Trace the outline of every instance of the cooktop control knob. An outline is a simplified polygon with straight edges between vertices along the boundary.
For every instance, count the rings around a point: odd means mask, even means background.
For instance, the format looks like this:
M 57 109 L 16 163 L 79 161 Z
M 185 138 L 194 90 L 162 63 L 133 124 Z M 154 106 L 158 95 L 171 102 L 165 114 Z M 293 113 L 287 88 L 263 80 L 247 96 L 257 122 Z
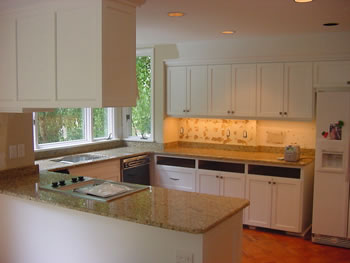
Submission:
M 74 177 L 71 179 L 72 183 L 76 183 L 78 180 L 78 178 L 76 177 Z
M 85 181 L 84 176 L 79 176 L 78 179 L 78 181 L 84 181 L 84 179 Z
M 60 182 L 59 180 L 59 184 L 60 186 L 64 186 L 65 184 L 65 180 L 61 180 Z
M 57 186 L 58 188 L 58 182 L 52 182 L 52 187 L 56 188 Z

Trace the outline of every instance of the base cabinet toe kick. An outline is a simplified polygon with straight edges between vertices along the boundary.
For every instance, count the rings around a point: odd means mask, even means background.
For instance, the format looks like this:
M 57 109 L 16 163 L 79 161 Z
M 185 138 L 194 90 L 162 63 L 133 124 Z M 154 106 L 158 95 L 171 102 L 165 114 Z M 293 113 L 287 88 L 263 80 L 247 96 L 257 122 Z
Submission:
M 155 155 L 154 162 L 155 172 L 152 179 L 154 185 L 167 188 L 186 191 L 241 198 L 249 200 L 251 204 L 243 211 L 243 224 L 251 226 L 268 228 L 303 235 L 310 229 L 312 220 L 312 207 L 314 164 L 313 162 L 304 166 L 286 165 L 280 166 L 272 164 L 245 162 L 221 161 L 210 159 L 165 155 Z

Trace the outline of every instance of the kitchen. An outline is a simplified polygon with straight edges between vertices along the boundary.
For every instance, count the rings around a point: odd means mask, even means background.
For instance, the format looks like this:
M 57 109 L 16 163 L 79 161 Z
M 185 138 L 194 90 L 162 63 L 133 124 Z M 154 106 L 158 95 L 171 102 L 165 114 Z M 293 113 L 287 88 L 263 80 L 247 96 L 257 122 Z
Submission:
M 202 115 L 179 112 L 188 109 L 182 104 L 184 100 L 175 99 L 175 108 L 170 108 L 168 86 L 163 84 L 170 79 L 162 60 L 166 60 L 167 68 L 176 67 L 188 68 L 193 67 L 223 66 L 217 71 L 213 68 L 214 74 L 222 74 L 227 72 L 227 65 L 240 63 L 261 64 L 268 62 L 293 63 L 301 61 L 310 63 L 314 63 L 331 60 L 338 61 L 349 60 L 349 30 L 347 20 L 339 24 L 344 27 L 340 32 L 335 28 L 325 29 L 321 28 L 314 34 L 273 36 L 269 37 L 239 37 L 240 31 L 232 37 L 228 36 L 220 37 L 220 40 L 204 41 L 195 42 L 194 35 L 189 37 L 192 42 L 185 43 L 181 41 L 170 40 L 177 34 L 169 33 L 167 41 L 156 40 L 153 34 L 152 41 L 162 43 L 180 43 L 176 44 L 160 44 L 153 46 L 154 58 L 154 109 L 153 124 L 155 146 L 145 146 L 143 151 L 157 152 L 159 145 L 177 143 L 183 146 L 193 145 L 197 147 L 204 144 L 216 142 L 218 151 L 230 148 L 237 149 L 242 146 L 246 150 L 256 147 L 282 147 L 295 142 L 300 145 L 302 149 L 315 149 L 316 141 L 316 123 L 308 116 L 306 122 L 298 121 L 303 118 L 279 121 L 280 116 L 265 116 L 250 115 L 249 122 L 239 116 L 248 117 L 247 113 L 238 116 L 237 120 L 233 117 L 228 115 L 219 108 L 221 99 L 214 97 L 213 102 L 218 101 L 213 109 L 220 109 L 219 113 L 212 114 L 201 111 Z M 29 150 L 32 146 L 32 119 L 31 115 L 3 114 L 1 118 L 2 140 L 1 145 L 3 157 L 2 170 L 32 165 L 34 161 L 34 153 Z M 50 108 L 53 102 L 45 102 L 47 94 L 42 93 L 39 101 L 33 102 L 32 94 L 24 92 L 19 95 L 29 98 L 22 101 L 26 108 L 34 108 L 40 105 L 44 108 Z M 65 99 L 68 94 L 74 96 L 72 101 L 61 102 L 76 107 L 81 101 L 90 99 L 89 89 L 85 93 L 85 97 L 78 100 L 81 92 L 71 94 L 64 90 L 59 95 L 61 101 Z M 9 159 L 9 145 L 25 145 L 25 157 Z M 196 170 L 201 161 L 207 161 L 207 157 L 193 158 L 194 153 L 190 153 L 191 158 L 195 160 Z M 148 8 L 155 8 L 146 3 L 138 8 L 137 13 L 144 8 L 146 13 L 151 11 Z M 146 43 L 138 42 L 138 48 L 150 48 Z M 68 79 L 72 74 L 59 67 L 67 77 L 63 81 Z M 302 102 L 301 107 L 307 110 L 313 107 Z M 303 8 L 290 1 L 289 5 L 293 8 Z M 78 84 L 89 86 L 90 81 L 83 81 Z M 244 100 L 246 106 L 243 110 L 250 109 L 251 105 Z M 46 155 L 49 151 L 44 150 L 36 154 Z M 345 78 L 348 74 L 348 67 L 344 66 Z M 175 79 L 181 81 L 186 80 L 179 75 Z M 175 20 L 171 20 L 168 25 L 170 29 Z M 25 75 L 23 80 L 34 81 Z M 205 101 L 203 92 L 198 98 Z M 343 9 L 350 8 L 344 1 Z M 77 73 L 85 72 L 91 70 L 87 68 Z M 227 160 L 224 156 L 214 159 Z M 187 68 L 179 74 L 187 74 Z M 6 99 L 3 105 L 11 105 Z M 207 136 L 202 136 L 205 131 L 208 127 Z M 174 151 L 166 155 L 178 155 Z M 315 1 L 304 5 L 314 5 Z M 125 145 L 133 145 L 128 140 Z M 140 26 L 147 23 L 141 20 Z M 67 42 L 73 45 L 76 40 Z M 92 103 L 90 107 L 99 107 Z M 184 17 L 192 17 L 187 13 Z M 95 149 L 86 151 L 96 151 L 101 149 Z M 62 28 L 68 28 L 64 23 Z M 69 61 L 73 66 L 75 61 Z M 243 165 L 249 165 L 246 160 Z M 186 96 L 176 94 L 182 98 Z M 205 147 L 214 147 L 210 144 Z M 241 101 L 236 101 L 237 106 Z M 67 17 L 71 19 L 68 12 Z M 220 93 L 211 93 L 215 95 Z

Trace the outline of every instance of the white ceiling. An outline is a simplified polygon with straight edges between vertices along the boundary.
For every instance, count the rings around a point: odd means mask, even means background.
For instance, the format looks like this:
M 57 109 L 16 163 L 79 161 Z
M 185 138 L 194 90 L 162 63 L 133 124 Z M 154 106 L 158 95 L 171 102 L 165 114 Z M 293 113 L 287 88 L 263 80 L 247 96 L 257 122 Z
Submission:
M 350 0 L 314 0 L 310 3 L 299 4 L 294 2 L 294 0 L 146 0 L 145 4 L 137 8 L 137 45 L 145 45 L 167 43 L 178 43 L 192 41 L 211 40 L 230 39 L 246 37 L 253 37 L 287 35 L 293 35 L 328 32 L 350 32 Z M 183 11 L 186 15 L 180 18 L 167 17 L 168 11 Z M 219 33 L 224 30 L 235 30 L 236 34 L 227 36 Z M 338 22 L 340 26 L 332 27 L 324 27 L 322 23 Z

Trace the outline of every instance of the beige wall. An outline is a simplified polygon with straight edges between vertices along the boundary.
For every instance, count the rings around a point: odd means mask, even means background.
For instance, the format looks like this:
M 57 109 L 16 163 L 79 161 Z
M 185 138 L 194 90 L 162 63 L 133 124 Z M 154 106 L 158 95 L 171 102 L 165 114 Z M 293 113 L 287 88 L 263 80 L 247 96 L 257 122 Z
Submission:
M 164 59 L 171 59 L 178 58 L 178 53 L 176 45 L 158 45 L 154 47 L 154 140 L 159 143 L 164 143 L 163 128 L 163 121 L 165 116 L 166 110 L 166 80 L 165 76 L 166 76 L 164 64 Z
M 0 170 L 9 169 L 19 167 L 29 166 L 34 164 L 33 138 L 32 119 L 32 113 L 20 114 L 14 114 L 0 113 Z M 24 144 L 25 148 L 25 157 L 22 158 L 12 159 L 9 158 L 9 145 L 17 145 L 19 144 Z
M 299 144 L 302 148 L 315 149 L 315 131 L 316 127 L 315 122 L 301 122 L 279 121 L 234 120 L 226 119 L 199 119 L 183 118 L 179 119 L 171 118 L 167 118 L 164 123 L 164 134 L 172 138 L 168 142 L 176 140 L 176 134 L 180 141 L 220 144 L 235 145 L 260 146 L 273 146 L 282 147 L 289 144 Z M 183 128 L 183 134 L 181 134 L 181 128 Z M 246 138 L 243 137 L 246 131 Z M 175 134 L 173 131 L 177 129 Z

